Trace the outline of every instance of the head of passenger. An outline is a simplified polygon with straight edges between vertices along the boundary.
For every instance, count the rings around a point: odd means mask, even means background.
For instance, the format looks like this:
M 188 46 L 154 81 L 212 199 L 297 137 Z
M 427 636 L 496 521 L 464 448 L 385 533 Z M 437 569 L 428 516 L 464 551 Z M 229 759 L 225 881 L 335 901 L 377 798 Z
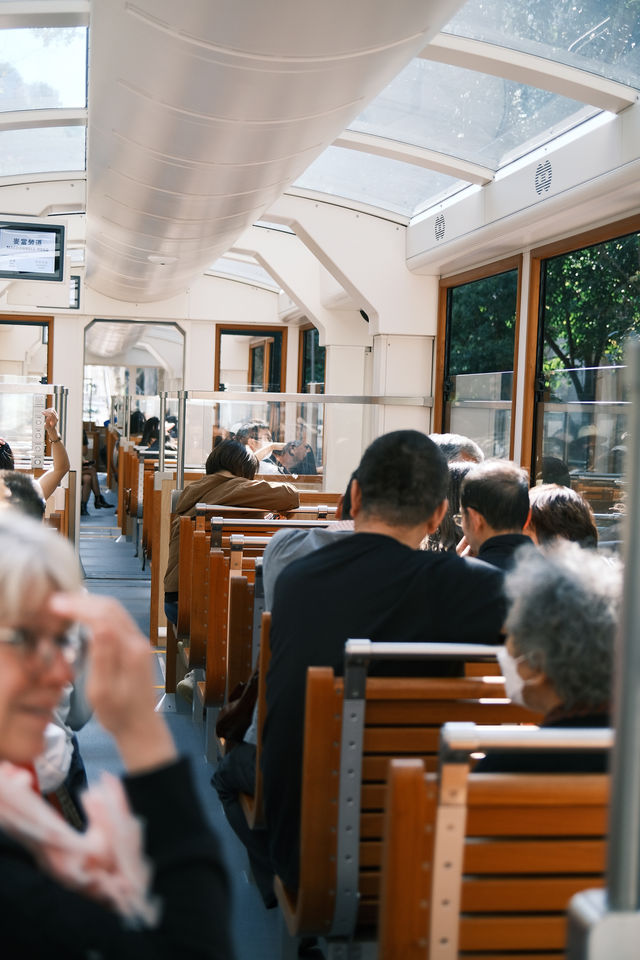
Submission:
M 505 578 L 505 589 L 510 605 L 506 621 L 506 656 L 501 658 L 508 694 L 512 699 L 546 715 L 581 715 L 606 713 L 610 699 L 614 640 L 619 616 L 621 580 L 619 567 L 607 564 L 595 553 L 584 553 L 576 544 L 561 543 L 545 554 L 535 550 L 521 552 L 515 567 Z
M 536 477 L 544 483 L 551 483 L 571 487 L 571 482 L 569 468 L 563 460 L 554 456 L 546 456 L 542 458 L 540 474 Z
M 155 441 L 159 439 L 159 418 L 154 416 L 149 418 L 144 424 L 142 431 L 141 442 L 141 446 L 149 446 Z
M 38 485 L 30 475 L 13 470 L 1 470 L 0 479 L 6 489 L 6 504 L 11 508 L 17 509 L 22 513 L 37 520 L 42 520 L 45 510 L 45 501 Z
M 300 464 L 306 455 L 308 446 L 305 441 L 292 441 L 285 444 L 281 451 L 276 453 L 277 458 L 287 470 L 291 471 Z
M 235 434 L 235 438 L 242 443 L 246 445 L 254 452 L 272 441 L 272 437 L 270 429 L 268 425 L 265 421 L 257 420 L 243 422 Z
M 0 512 L 0 758 L 19 764 L 29 763 L 43 751 L 45 729 L 60 699 L 64 687 L 72 678 L 67 637 L 69 623 L 49 609 L 48 604 L 53 592 L 77 590 L 81 584 L 78 563 L 69 542 L 41 524 L 12 510 Z
M 449 475 L 448 498 L 448 508 L 437 532 L 429 537 L 425 547 L 430 550 L 449 552 L 454 552 L 457 545 L 464 535 L 459 522 L 460 502 L 460 490 L 462 482 L 473 465 L 471 461 L 455 461 L 448 464 Z
M 205 469 L 206 474 L 210 475 L 224 470 L 236 476 L 252 480 L 254 479 L 258 469 L 258 461 L 254 454 L 244 443 L 234 439 L 226 439 L 217 444 L 207 458 Z
M 449 463 L 456 461 L 468 461 L 476 463 L 481 463 L 484 459 L 484 453 L 477 443 L 471 439 L 463 435 L 449 433 L 441 434 L 435 433 L 429 435 L 430 439 L 437 445 L 446 458 Z
M 598 543 L 598 533 L 593 512 L 587 501 L 576 491 L 568 487 L 555 484 L 544 484 L 531 488 L 529 495 L 531 511 L 526 531 L 536 544 L 545 547 L 563 539 L 578 543 L 581 547 L 596 548 Z
M 482 544 L 492 537 L 505 534 L 517 533 L 521 534 L 527 521 L 529 510 L 529 489 L 527 472 L 512 462 L 495 460 L 473 466 L 462 481 L 460 495 L 462 529 L 473 553 L 477 553 Z
M 14 459 L 11 448 L 7 441 L 3 439 L 0 439 L 0 470 L 14 470 L 15 466 Z
M 400 430 L 379 437 L 367 448 L 357 469 L 357 477 L 351 483 L 351 511 L 358 532 L 376 527 L 378 532 L 387 528 L 392 537 L 402 531 L 402 541 L 416 549 L 426 535 L 435 531 L 439 525 L 446 509 L 446 497 L 448 482 L 447 461 L 438 448 L 425 434 L 412 430 Z

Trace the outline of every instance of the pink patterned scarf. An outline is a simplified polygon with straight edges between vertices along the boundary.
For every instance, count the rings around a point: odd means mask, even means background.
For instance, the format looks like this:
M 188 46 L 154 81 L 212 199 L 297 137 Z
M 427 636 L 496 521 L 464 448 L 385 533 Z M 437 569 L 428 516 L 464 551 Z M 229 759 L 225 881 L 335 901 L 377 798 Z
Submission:
M 141 823 L 131 812 L 122 784 L 117 778 L 103 772 L 99 785 L 93 786 L 84 794 L 83 801 L 89 824 L 86 833 L 78 833 L 63 820 L 61 816 L 32 789 L 32 773 L 3 761 L 0 765 L 0 828 L 31 852 L 41 869 L 61 884 L 109 907 L 133 925 L 150 927 L 157 924 L 160 910 L 158 902 L 150 896 L 151 869 L 143 851 L 143 837 Z

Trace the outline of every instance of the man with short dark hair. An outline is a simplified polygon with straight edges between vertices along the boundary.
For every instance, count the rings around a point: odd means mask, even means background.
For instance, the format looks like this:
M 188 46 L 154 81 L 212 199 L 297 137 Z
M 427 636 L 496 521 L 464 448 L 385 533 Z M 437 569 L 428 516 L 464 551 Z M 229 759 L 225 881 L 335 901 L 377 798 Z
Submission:
M 471 554 L 503 570 L 509 570 L 515 564 L 515 551 L 524 546 L 532 546 L 531 539 L 522 532 L 529 515 L 529 485 L 527 472 L 510 461 L 494 460 L 475 465 L 467 474 L 462 483 L 460 495 L 462 529 Z
M 462 560 L 454 554 L 421 551 L 417 548 L 427 534 L 436 530 L 445 512 L 448 472 L 446 459 L 426 435 L 410 429 L 381 436 L 366 449 L 351 487 L 351 511 L 356 532 L 293 563 L 282 570 L 275 585 L 271 637 L 271 663 L 267 680 L 267 711 L 263 747 L 264 794 L 271 863 L 286 885 L 295 888 L 298 881 L 300 793 L 306 672 L 309 666 L 328 666 L 342 674 L 345 642 L 349 637 L 385 641 L 446 641 L 499 643 L 504 611 L 502 573 L 477 560 Z M 381 672 L 391 673 L 393 665 L 387 663 Z

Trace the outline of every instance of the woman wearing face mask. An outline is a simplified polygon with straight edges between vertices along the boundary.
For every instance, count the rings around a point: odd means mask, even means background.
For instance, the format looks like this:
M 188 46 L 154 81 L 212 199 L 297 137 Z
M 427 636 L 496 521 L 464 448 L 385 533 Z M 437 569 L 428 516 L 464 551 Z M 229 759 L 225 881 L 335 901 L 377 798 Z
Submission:
M 525 551 L 505 580 L 505 589 L 510 606 L 506 622 L 507 642 L 498 655 L 510 699 L 544 715 L 543 727 L 608 727 L 614 640 L 618 620 L 621 585 L 620 568 L 609 566 L 596 554 L 583 551 L 577 545 L 566 543 L 548 552 Z M 491 753 L 476 765 L 476 771 L 604 772 L 607 756 L 603 753 L 529 752 L 523 753 Z
M 77 560 L 67 541 L 30 519 L 6 510 L 0 512 L 0 905 L 3 957 L 82 959 L 91 956 L 121 960 L 204 958 L 223 960 L 234 957 L 226 926 L 229 909 L 227 883 L 217 846 L 195 795 L 187 762 L 179 760 L 163 718 L 154 712 L 152 659 L 147 642 L 123 608 L 113 600 L 81 593 Z M 45 729 L 73 672 L 72 665 L 88 643 L 87 695 L 100 721 L 116 740 L 126 772 L 124 779 L 106 778 L 84 796 L 89 825 L 84 835 L 74 830 L 37 794 L 32 777 L 33 762 L 43 749 Z M 77 620 L 84 624 L 84 634 L 69 629 Z

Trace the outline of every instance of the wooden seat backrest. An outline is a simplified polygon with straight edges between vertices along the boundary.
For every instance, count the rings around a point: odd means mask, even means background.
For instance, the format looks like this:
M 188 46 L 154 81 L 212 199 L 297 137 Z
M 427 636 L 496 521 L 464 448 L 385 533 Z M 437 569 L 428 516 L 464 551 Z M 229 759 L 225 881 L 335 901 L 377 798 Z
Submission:
M 523 959 L 547 956 L 550 950 L 564 957 L 566 934 L 566 910 L 570 897 L 585 888 L 602 886 L 606 855 L 609 779 L 607 775 L 579 774 L 472 774 L 468 784 L 466 825 L 462 869 L 459 956 L 479 959 L 487 952 L 506 950 Z M 431 923 L 436 922 L 435 903 Z
M 505 700 L 504 684 L 481 678 L 367 678 L 360 815 L 358 928 L 366 928 L 376 923 L 380 878 L 383 818 L 388 762 L 393 757 L 419 757 L 432 769 L 436 768 L 440 729 L 444 722 L 455 720 L 489 724 L 537 722 L 538 716 Z M 300 834 L 300 886 L 295 896 L 276 877 L 275 888 L 291 935 L 327 935 L 331 930 L 336 900 L 338 809 L 343 698 L 343 682 L 330 668 L 312 667 L 307 672 Z
M 609 780 L 605 774 L 470 774 L 466 789 L 466 804 L 453 811 L 441 784 L 436 818 L 435 849 L 431 827 L 438 786 L 434 775 L 426 775 L 422 762 L 392 762 L 390 770 L 383 863 L 384 876 L 379 929 L 379 960 L 449 960 L 503 957 L 507 960 L 561 960 L 565 957 L 566 911 L 571 896 L 584 889 L 601 886 L 605 867 Z M 439 847 L 440 836 L 449 838 Z

